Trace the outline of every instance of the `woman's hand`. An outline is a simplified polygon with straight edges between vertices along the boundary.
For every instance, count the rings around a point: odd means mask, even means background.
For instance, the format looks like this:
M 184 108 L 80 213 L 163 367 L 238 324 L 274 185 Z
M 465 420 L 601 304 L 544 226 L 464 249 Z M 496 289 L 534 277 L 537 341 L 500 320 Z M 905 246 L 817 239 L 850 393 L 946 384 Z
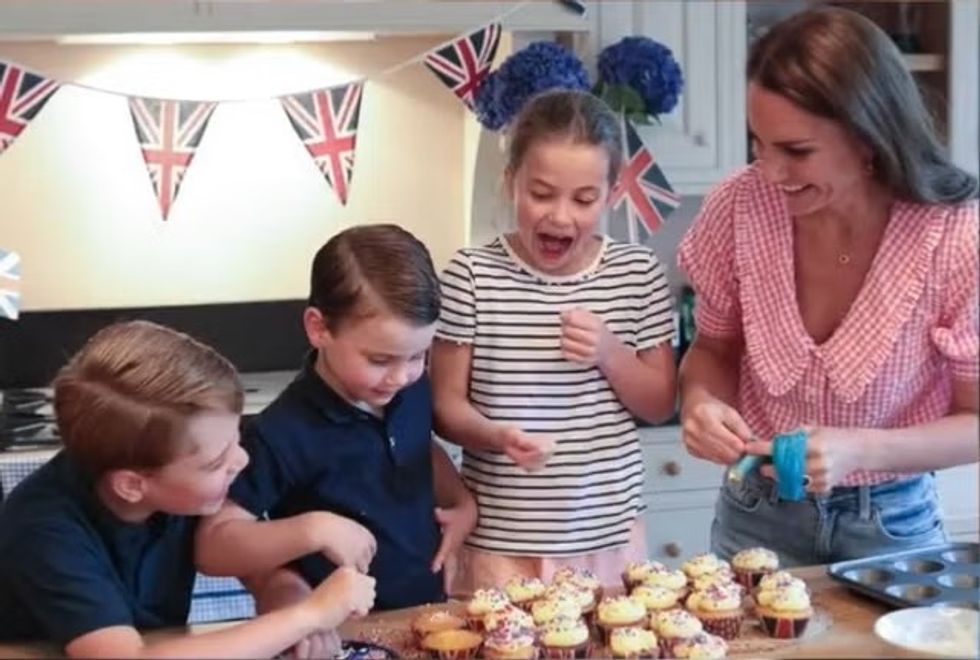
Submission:
M 682 437 L 688 452 L 696 457 L 725 465 L 735 463 L 745 452 L 747 443 L 752 437 L 751 431 L 741 416 L 734 408 L 707 394 L 696 394 L 687 398 L 682 407 L 681 414 Z
M 860 439 L 854 436 L 852 430 L 829 427 L 804 427 L 803 430 L 808 433 L 806 457 L 805 482 L 807 491 L 817 494 L 827 494 L 836 486 L 840 485 L 849 474 L 860 467 Z M 751 442 L 747 447 L 748 453 L 766 455 L 772 455 L 772 442 Z M 773 465 L 764 465 L 761 469 L 763 475 L 775 480 L 776 476 Z

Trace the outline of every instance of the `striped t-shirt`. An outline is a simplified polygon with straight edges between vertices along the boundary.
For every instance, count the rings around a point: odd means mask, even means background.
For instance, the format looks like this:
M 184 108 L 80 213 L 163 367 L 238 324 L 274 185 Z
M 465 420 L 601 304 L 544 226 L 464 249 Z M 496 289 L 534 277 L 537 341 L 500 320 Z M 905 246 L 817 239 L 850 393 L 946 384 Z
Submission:
M 635 421 L 598 368 L 564 360 L 561 351 L 561 311 L 582 307 L 600 316 L 608 328 L 629 346 L 641 351 L 671 340 L 674 332 L 670 294 L 664 272 L 649 247 L 619 243 L 606 238 L 594 264 L 575 276 L 546 276 L 522 262 L 502 236 L 486 247 L 459 250 L 442 275 L 443 302 L 437 338 L 471 345 L 470 398 L 474 406 L 490 419 L 556 438 L 557 449 L 543 470 L 527 473 L 503 453 L 464 450 L 462 474 L 479 504 L 479 522 L 466 543 L 482 551 L 519 555 L 580 555 L 627 544 L 633 522 L 642 509 L 643 466 Z

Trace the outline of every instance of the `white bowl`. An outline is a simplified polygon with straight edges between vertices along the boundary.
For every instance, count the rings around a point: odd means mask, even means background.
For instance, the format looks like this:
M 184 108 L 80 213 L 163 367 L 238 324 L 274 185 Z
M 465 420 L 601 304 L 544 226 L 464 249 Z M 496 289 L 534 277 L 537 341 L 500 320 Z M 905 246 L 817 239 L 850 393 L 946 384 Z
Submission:
M 917 607 L 897 610 L 878 618 L 874 627 L 876 635 L 892 645 L 917 653 L 936 656 L 978 658 L 980 652 L 980 611 L 961 608 L 935 607 Z

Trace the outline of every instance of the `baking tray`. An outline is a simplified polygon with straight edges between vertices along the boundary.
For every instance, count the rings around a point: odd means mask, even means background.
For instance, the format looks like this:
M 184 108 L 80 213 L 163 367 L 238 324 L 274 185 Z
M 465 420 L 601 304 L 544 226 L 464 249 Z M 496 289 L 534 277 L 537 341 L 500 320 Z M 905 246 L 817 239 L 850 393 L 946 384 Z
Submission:
M 980 544 L 960 542 L 836 563 L 830 565 L 827 570 L 829 576 L 857 592 L 897 607 L 936 606 L 959 607 L 980 610 Z

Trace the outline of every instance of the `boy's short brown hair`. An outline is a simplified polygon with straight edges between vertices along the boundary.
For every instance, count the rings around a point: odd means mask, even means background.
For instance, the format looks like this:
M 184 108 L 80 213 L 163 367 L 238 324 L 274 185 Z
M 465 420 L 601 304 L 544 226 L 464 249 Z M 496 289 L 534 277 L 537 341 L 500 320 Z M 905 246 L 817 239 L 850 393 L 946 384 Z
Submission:
M 428 249 L 411 233 L 394 224 L 368 224 L 349 228 L 335 235 L 317 251 L 312 264 L 309 305 L 320 311 L 331 330 L 336 330 L 345 320 L 379 313 L 378 306 L 395 316 L 418 326 L 429 325 L 438 319 L 440 304 L 439 282 Z
M 184 450 L 179 441 L 182 428 L 189 416 L 204 411 L 219 411 L 240 414 L 243 406 L 243 388 L 233 365 L 213 349 L 180 332 L 147 321 L 131 321 L 111 325 L 97 332 L 58 374 L 54 381 L 54 404 L 58 427 L 66 450 L 75 461 L 96 476 L 115 469 L 150 469 L 165 466 Z

